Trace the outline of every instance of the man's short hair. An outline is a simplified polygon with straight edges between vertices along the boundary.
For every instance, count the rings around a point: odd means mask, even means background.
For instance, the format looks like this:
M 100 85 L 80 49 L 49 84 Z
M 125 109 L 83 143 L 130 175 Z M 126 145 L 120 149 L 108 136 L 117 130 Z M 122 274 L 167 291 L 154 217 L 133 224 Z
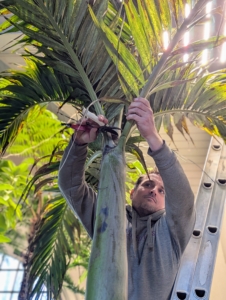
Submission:
M 134 189 L 137 189 L 140 184 L 146 176 L 149 176 L 146 174 L 142 174 L 138 179 L 135 184 Z M 155 168 L 154 168 L 147 173 L 149 174 L 155 174 L 161 176 L 156 166 Z

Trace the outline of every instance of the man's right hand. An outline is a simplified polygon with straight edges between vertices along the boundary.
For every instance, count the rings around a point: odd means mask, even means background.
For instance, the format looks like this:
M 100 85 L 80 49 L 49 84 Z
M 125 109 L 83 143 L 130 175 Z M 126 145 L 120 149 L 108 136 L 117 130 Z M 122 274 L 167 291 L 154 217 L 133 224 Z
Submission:
M 149 145 L 149 146 L 152 151 L 156 151 L 161 148 L 163 144 L 163 140 L 162 139 L 158 133 L 156 128 L 155 125 L 153 112 L 149 102 L 147 99 L 139 97 L 140 98 L 135 98 L 133 102 L 129 105 L 127 116 L 127 120 L 131 120 L 135 121 L 137 126 L 140 133 L 146 140 Z
M 77 124 L 81 125 L 82 126 L 87 124 L 88 123 L 93 126 L 89 126 L 85 127 L 88 129 L 84 130 L 79 130 L 79 127 L 78 129 L 74 134 L 74 141 L 79 145 L 90 143 L 94 141 L 97 137 L 97 131 L 100 126 L 97 123 L 90 119 L 83 120 L 81 119 Z M 103 122 L 105 124 L 109 123 L 108 122 L 108 121 L 103 115 L 99 115 L 98 117 L 99 121 Z

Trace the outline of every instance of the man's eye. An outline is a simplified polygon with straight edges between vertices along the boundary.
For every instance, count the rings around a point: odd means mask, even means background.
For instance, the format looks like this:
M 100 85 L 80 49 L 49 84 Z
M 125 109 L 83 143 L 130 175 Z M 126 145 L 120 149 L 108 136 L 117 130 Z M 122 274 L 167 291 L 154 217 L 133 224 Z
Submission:
M 163 194 L 165 194 L 165 192 L 162 188 L 159 192 Z
M 151 183 L 147 183 L 146 182 L 145 187 L 152 189 L 155 187 L 155 184 Z

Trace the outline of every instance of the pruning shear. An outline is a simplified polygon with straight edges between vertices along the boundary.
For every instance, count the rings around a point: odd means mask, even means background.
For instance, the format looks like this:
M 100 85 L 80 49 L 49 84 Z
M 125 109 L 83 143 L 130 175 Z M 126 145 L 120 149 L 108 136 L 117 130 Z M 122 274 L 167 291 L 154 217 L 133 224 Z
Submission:
M 62 123 L 62 125 L 64 125 L 77 131 L 88 131 L 92 128 L 98 128 L 97 132 L 99 133 L 102 132 L 108 132 L 116 136 L 118 136 L 118 132 L 114 130 L 121 130 L 121 128 L 111 126 L 107 126 L 105 125 L 97 127 L 97 126 L 88 122 L 85 123 L 87 124 L 80 125 L 82 124 L 66 123 Z
M 90 131 L 91 128 L 98 128 L 98 133 L 103 132 L 108 132 L 112 134 L 113 135 L 118 137 L 118 133 L 114 130 L 120 130 L 122 129 L 117 127 L 111 126 L 106 126 L 105 123 L 101 122 L 95 114 L 88 111 L 84 108 L 82 113 L 83 115 L 83 119 L 88 120 L 88 119 L 93 120 L 93 121 L 98 124 L 92 124 L 88 121 L 86 121 L 86 124 L 82 124 L 68 123 L 62 123 L 62 125 L 64 125 L 77 131 Z

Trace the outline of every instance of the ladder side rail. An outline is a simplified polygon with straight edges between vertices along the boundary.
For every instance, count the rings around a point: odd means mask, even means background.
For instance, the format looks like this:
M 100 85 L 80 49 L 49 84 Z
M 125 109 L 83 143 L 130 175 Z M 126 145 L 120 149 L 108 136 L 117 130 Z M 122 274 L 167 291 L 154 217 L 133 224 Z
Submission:
M 210 144 L 207 155 L 204 167 L 204 171 L 201 178 L 200 183 L 199 189 L 196 200 L 196 222 L 193 234 L 186 248 L 182 258 L 180 266 L 174 286 L 171 298 L 171 300 L 188 299 L 192 286 L 194 274 L 198 257 L 200 247 L 202 239 L 211 199 L 215 178 L 216 180 L 217 171 L 221 153 L 222 150 L 217 142 L 212 137 Z
M 226 147 L 224 144 L 219 164 L 216 183 L 215 183 L 210 206 L 206 222 L 198 259 L 195 270 L 191 294 L 189 299 L 193 300 L 194 299 L 209 299 L 210 292 L 217 252 L 220 236 L 221 230 L 221 226 L 223 218 L 226 196 L 226 174 L 225 165 L 226 151 Z M 226 300 L 226 294 L 225 297 Z

